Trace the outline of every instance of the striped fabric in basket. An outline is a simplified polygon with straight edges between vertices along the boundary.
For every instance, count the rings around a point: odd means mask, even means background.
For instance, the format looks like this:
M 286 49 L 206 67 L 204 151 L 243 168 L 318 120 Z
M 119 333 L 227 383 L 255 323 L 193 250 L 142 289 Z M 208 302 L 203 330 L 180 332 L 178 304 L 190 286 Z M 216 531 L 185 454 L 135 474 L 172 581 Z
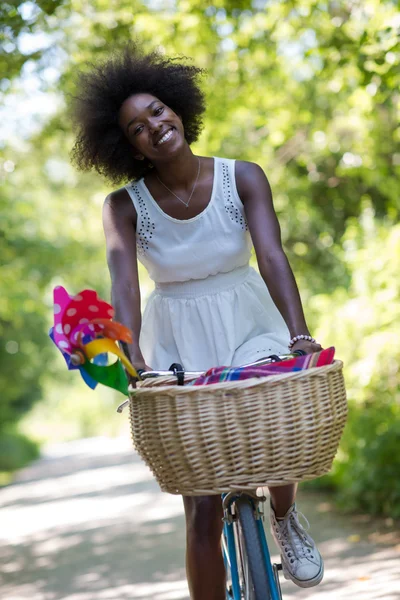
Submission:
M 242 367 L 229 367 L 223 366 L 211 368 L 204 374 L 191 383 L 191 385 L 202 385 L 218 383 L 226 381 L 231 381 L 240 380 L 257 377 L 261 377 L 305 370 L 314 367 L 319 367 L 333 363 L 335 351 L 333 346 L 318 352 L 296 357 L 278 362 L 260 366 Z

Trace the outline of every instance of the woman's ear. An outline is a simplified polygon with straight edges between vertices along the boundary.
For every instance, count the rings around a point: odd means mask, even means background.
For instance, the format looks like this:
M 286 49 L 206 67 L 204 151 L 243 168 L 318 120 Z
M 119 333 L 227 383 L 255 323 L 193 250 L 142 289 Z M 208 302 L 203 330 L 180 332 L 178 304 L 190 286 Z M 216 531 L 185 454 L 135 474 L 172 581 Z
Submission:
M 142 154 L 135 154 L 133 148 L 132 150 L 132 154 L 133 158 L 137 160 L 143 161 L 145 160 L 145 156 Z M 149 161 L 147 161 L 147 165 L 145 164 L 144 163 L 144 168 L 149 167 L 147 168 L 152 168 L 155 166 Z

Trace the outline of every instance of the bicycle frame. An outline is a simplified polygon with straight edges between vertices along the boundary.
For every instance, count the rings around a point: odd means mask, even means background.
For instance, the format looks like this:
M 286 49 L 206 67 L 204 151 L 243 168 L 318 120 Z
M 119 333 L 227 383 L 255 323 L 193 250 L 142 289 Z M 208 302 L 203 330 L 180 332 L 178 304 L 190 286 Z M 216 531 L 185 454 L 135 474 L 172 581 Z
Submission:
M 254 512 L 262 547 L 263 557 L 267 574 L 269 586 L 270 600 L 281 600 L 281 596 L 280 589 L 277 582 L 277 571 L 281 565 L 272 565 L 269 551 L 263 524 L 263 514 L 259 506 L 260 502 L 265 501 L 265 497 L 259 497 L 250 492 L 231 492 L 226 494 L 222 494 L 222 499 L 224 515 L 224 521 L 222 541 L 223 551 L 225 566 L 229 568 L 231 576 L 232 590 L 232 595 L 227 592 L 226 600 L 243 600 L 242 590 L 240 585 L 239 574 L 239 560 L 241 563 L 240 567 L 243 572 L 243 566 L 242 557 L 237 552 L 237 541 L 235 541 L 235 533 L 234 529 L 237 518 L 234 508 L 235 501 L 239 496 L 244 497 L 250 504 Z

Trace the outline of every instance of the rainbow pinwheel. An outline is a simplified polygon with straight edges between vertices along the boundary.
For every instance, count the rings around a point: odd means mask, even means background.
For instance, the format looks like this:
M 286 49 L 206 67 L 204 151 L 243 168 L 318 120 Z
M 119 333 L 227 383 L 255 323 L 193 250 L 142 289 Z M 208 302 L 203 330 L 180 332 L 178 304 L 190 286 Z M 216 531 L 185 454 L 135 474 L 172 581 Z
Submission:
M 128 380 L 124 367 L 129 374 L 138 379 L 138 373 L 117 344 L 116 341 L 131 343 L 132 339 L 131 333 L 128 328 L 117 322 L 112 321 L 114 310 L 110 304 L 100 299 L 94 290 L 83 290 L 76 295 L 72 296 L 61 286 L 56 286 L 54 290 L 54 325 L 49 332 L 50 337 L 63 355 L 69 370 L 78 369 L 87 385 L 92 389 L 99 383 L 115 389 L 128 396 Z M 117 355 L 117 361 L 108 365 L 108 354 Z

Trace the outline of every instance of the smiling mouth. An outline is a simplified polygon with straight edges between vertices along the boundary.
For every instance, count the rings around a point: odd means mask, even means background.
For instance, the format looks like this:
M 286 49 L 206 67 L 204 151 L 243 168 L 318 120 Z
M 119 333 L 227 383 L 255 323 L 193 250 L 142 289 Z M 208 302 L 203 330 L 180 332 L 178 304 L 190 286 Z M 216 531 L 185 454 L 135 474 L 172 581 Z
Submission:
M 156 142 L 155 146 L 157 146 L 161 145 L 165 143 L 172 137 L 174 129 L 173 127 L 172 127 L 167 130 L 167 131 L 158 142 Z

